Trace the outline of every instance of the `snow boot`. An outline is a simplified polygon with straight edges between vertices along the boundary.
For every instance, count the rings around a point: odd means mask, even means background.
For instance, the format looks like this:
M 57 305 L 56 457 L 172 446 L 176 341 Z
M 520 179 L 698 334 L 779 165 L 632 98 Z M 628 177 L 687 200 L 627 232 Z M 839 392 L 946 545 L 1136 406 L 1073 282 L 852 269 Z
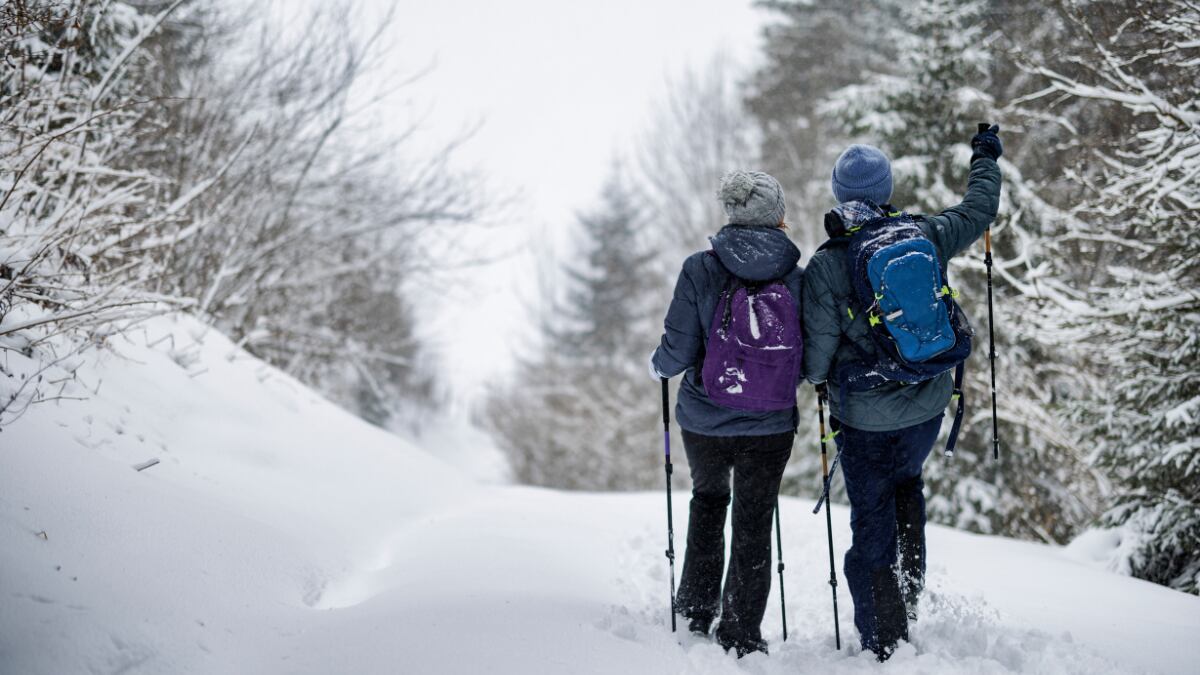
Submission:
M 756 652 L 769 653 L 766 640 L 738 636 L 734 636 L 722 633 L 718 625 L 716 636 L 716 642 L 727 652 L 734 649 L 738 659 L 740 659 L 748 654 Z
M 908 641 L 907 611 L 894 568 L 888 567 L 875 570 L 872 576 L 872 590 L 875 608 L 875 633 L 868 642 L 867 646 L 875 653 L 878 661 L 883 662 L 891 656 L 900 640 Z
M 903 600 L 909 621 L 916 621 L 919 598 L 923 590 L 926 564 L 925 525 L 925 515 L 922 494 L 923 482 L 919 476 L 896 487 L 896 505 L 899 582 Z
M 690 632 L 698 636 L 707 638 L 711 635 L 714 617 L 710 616 L 696 616 L 694 617 L 688 617 L 688 627 Z

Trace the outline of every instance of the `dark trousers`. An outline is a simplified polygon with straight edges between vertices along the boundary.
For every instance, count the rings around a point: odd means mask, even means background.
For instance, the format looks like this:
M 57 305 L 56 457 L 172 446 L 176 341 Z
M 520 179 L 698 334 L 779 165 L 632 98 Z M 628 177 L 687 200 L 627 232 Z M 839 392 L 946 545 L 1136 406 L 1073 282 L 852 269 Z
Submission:
M 941 414 L 932 420 L 896 431 L 878 432 L 863 431 L 832 421 L 837 443 L 842 453 L 841 465 L 851 509 L 852 544 L 845 557 L 844 572 L 854 603 L 856 624 L 864 648 L 886 658 L 900 639 L 908 640 L 906 604 L 915 610 L 915 602 L 924 585 L 925 565 L 925 503 L 923 493 L 922 466 L 936 441 L 942 420 Z
M 765 612 L 771 584 L 771 534 L 774 510 L 784 469 L 790 456 L 794 437 L 792 432 L 763 436 L 722 437 L 699 435 L 684 430 L 682 434 L 693 483 L 693 494 L 690 505 L 686 551 L 676 607 L 681 614 L 706 626 L 720 615 L 717 638 L 723 646 L 738 646 L 739 652 L 762 648 L 760 625 Z M 732 476 L 733 527 L 729 564 L 722 595 L 721 586 L 725 552 L 724 531 L 726 513 L 731 499 L 730 472 Z

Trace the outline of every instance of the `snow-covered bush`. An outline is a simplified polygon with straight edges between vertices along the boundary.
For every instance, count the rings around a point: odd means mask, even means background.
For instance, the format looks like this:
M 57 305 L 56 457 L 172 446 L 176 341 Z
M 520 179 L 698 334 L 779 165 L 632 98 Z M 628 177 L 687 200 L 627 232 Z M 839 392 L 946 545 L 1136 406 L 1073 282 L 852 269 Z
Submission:
M 167 123 L 163 89 L 154 65 L 166 47 L 151 39 L 180 3 L 136 7 L 125 2 L 6 2 L 2 10 L 0 82 L 0 347 L 33 355 L 49 336 L 70 332 L 81 347 L 102 340 L 120 327 L 114 322 L 136 319 L 165 306 L 187 306 L 187 299 L 160 295 L 156 287 L 164 269 L 160 253 L 185 224 L 184 210 L 207 185 L 198 179 L 170 198 L 171 179 L 132 160 Z M 25 383 L 0 390 L 0 426 L 44 395 L 39 383 Z
M 381 424 L 412 401 L 429 401 L 434 392 L 414 333 L 409 284 L 445 262 L 430 254 L 445 224 L 467 220 L 480 198 L 473 184 L 449 170 L 445 152 L 417 152 L 402 143 L 416 135 L 416 128 L 362 133 L 378 93 L 362 90 L 382 29 L 362 37 L 353 28 L 348 4 L 323 3 L 299 26 L 285 23 L 268 2 L 231 18 L 219 3 L 195 1 L 98 2 L 5 2 L 0 39 L 0 284 L 0 348 L 32 351 L 46 335 L 70 332 L 92 344 L 150 312 L 186 307 L 229 334 L 240 344 Z M 0 390 L 0 426 L 5 412 L 38 397 L 37 386 L 23 385 L 20 393 Z

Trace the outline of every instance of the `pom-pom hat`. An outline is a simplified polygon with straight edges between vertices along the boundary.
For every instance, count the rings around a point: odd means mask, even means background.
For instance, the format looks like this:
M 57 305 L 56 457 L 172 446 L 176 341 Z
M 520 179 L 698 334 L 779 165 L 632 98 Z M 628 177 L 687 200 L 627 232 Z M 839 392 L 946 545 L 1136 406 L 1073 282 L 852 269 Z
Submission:
M 786 212 L 783 190 L 778 181 L 766 173 L 736 170 L 726 173 L 722 178 L 718 196 L 728 217 L 730 224 L 754 226 L 778 226 L 783 222 Z

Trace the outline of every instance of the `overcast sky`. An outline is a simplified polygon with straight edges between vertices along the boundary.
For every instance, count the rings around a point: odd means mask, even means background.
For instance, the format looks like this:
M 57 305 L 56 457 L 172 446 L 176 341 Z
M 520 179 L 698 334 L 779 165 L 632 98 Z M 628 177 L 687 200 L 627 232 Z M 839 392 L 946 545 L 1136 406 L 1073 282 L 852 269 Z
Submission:
M 478 130 L 459 152 L 459 166 L 479 168 L 498 192 L 519 194 L 501 225 L 503 234 L 488 247 L 523 247 L 524 252 L 491 267 L 464 271 L 452 294 L 423 299 L 430 318 L 426 325 L 447 367 L 458 398 L 469 397 L 482 381 L 504 373 L 522 337 L 523 305 L 533 294 L 532 242 L 572 228 L 574 212 L 593 204 L 614 155 L 627 148 L 648 117 L 667 80 L 689 66 L 700 67 L 721 52 L 739 64 L 750 64 L 756 55 L 763 12 L 753 9 L 749 0 L 618 0 L 586 3 L 557 0 L 440 0 L 435 2 L 399 0 L 395 20 L 384 35 L 391 49 L 388 68 L 408 73 L 432 63 L 432 71 L 407 90 L 406 99 L 414 105 L 402 113 L 425 112 L 425 141 L 447 140 L 478 124 Z

